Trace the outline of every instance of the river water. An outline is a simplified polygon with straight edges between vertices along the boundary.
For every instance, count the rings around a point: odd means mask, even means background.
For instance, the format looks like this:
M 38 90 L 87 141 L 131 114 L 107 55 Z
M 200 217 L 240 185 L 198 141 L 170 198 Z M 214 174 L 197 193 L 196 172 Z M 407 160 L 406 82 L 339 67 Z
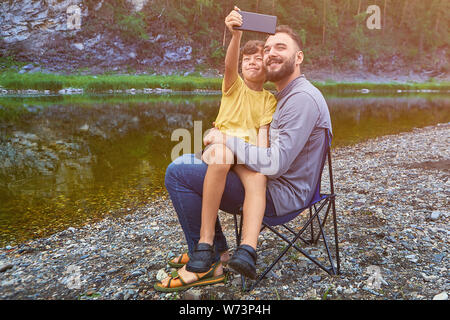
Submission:
M 185 128 L 192 134 L 195 126 L 200 124 L 203 131 L 210 127 L 218 112 L 220 96 L 212 94 L 191 95 L 120 95 L 18 96 L 0 97 L 0 246 L 12 245 L 98 220 L 107 215 L 122 215 L 150 202 L 164 191 L 164 170 L 171 161 L 172 148 L 180 142 L 170 140 L 175 129 Z M 325 96 L 330 108 L 334 134 L 333 147 L 345 146 L 379 136 L 407 131 L 411 129 L 450 121 L 450 94 L 427 93 L 411 95 L 393 93 L 389 96 L 350 94 L 339 96 Z

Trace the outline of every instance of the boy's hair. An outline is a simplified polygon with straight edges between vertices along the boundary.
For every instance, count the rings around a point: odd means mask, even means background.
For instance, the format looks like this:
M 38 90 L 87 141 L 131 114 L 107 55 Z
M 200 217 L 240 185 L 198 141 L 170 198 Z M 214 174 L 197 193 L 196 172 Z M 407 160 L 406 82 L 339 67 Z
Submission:
M 240 54 L 240 60 L 242 60 L 243 55 L 249 55 L 261 52 L 262 54 L 265 43 L 265 42 L 258 40 L 248 40 L 242 48 Z
M 294 31 L 292 28 L 286 25 L 281 25 L 276 27 L 276 33 L 284 33 L 290 36 L 298 46 L 299 50 L 302 50 L 303 45 L 301 40 L 299 36 Z

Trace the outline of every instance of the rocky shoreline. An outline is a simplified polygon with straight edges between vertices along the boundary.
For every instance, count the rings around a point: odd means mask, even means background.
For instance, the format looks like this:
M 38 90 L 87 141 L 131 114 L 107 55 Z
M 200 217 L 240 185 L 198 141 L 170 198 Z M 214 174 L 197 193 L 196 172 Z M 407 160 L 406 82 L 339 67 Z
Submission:
M 230 272 L 227 283 L 208 287 L 196 288 L 184 292 L 167 294 L 154 291 L 153 286 L 158 278 L 171 271 L 166 261 L 185 250 L 184 238 L 173 208 L 167 195 L 125 216 L 110 216 L 99 222 L 62 231 L 47 238 L 34 240 L 12 247 L 0 248 L 0 299 L 148 299 L 155 300 L 186 299 L 270 299 L 371 299 L 418 300 L 447 299 L 450 288 L 449 275 L 449 214 L 448 210 L 450 157 L 450 123 L 374 139 L 356 145 L 334 149 L 333 163 L 341 261 L 341 276 L 329 276 L 312 263 L 292 251 L 275 268 L 259 286 L 249 293 L 240 292 L 240 277 Z M 275 244 L 273 236 L 267 230 L 260 235 L 258 267 L 264 267 L 273 253 Z M 234 247 L 234 227 L 231 215 L 220 213 L 222 224 L 230 245 Z M 320 259 L 325 255 L 316 247 L 306 249 Z M 378 270 L 378 284 L 370 285 L 374 270 Z

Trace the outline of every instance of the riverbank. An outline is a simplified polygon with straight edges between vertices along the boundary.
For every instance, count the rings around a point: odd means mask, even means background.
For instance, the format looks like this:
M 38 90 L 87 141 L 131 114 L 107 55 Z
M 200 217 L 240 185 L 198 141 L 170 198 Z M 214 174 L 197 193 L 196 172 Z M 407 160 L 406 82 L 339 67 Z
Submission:
M 125 216 L 110 216 L 99 222 L 78 228 L 70 228 L 46 238 L 31 241 L 17 246 L 0 248 L 0 299 L 233 299 L 377 299 L 420 300 L 446 297 L 450 289 L 448 281 L 449 263 L 448 259 L 449 215 L 448 208 L 450 124 L 443 124 L 394 135 L 385 136 L 347 147 L 338 148 L 333 151 L 333 163 L 341 258 L 341 275 L 331 277 L 302 257 L 291 251 L 259 287 L 247 294 L 240 293 L 240 278 L 231 273 L 226 284 L 189 290 L 178 294 L 165 294 L 154 292 L 153 287 L 157 276 L 172 271 L 166 264 L 167 260 L 185 250 L 184 238 L 171 203 L 165 196 Z M 260 235 L 260 247 L 263 251 L 259 256 L 258 267 L 264 267 L 274 251 L 274 238 L 267 231 Z M 231 216 L 221 212 L 222 226 L 232 247 L 234 243 L 234 228 Z M 367 285 L 371 266 L 379 267 L 384 281 L 379 289 Z M 307 250 L 320 258 L 325 254 L 313 247 Z
M 100 93 L 164 93 L 178 91 L 221 91 L 222 79 L 220 75 L 207 77 L 199 73 L 162 76 L 163 75 L 135 74 L 105 74 L 93 75 L 41 73 L 41 71 L 24 73 L 5 71 L 0 74 L 0 95 L 11 94 L 52 94 L 56 93 L 65 94 Z M 424 82 L 402 81 L 391 81 L 387 80 L 383 82 L 357 81 L 313 80 L 316 78 L 310 78 L 314 84 L 324 93 L 341 93 L 358 91 L 362 93 L 376 92 L 380 93 L 397 92 L 450 92 L 450 82 L 445 80 L 439 81 L 433 80 Z M 266 83 L 265 88 L 269 90 L 275 90 L 273 83 Z M 30 66 L 29 70 L 34 67 Z

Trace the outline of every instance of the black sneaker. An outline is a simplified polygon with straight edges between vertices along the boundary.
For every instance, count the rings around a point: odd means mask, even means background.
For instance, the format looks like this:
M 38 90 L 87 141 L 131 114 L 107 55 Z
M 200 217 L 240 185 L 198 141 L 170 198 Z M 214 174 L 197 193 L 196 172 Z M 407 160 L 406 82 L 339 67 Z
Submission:
M 229 260 L 228 265 L 229 266 L 240 274 L 251 279 L 256 279 L 256 265 L 257 255 L 255 251 L 251 246 L 247 245 L 240 245 L 236 250 L 231 259 Z
M 198 243 L 192 255 L 186 265 L 186 270 L 190 272 L 202 273 L 206 272 L 210 269 L 214 262 L 214 247 L 206 243 Z

